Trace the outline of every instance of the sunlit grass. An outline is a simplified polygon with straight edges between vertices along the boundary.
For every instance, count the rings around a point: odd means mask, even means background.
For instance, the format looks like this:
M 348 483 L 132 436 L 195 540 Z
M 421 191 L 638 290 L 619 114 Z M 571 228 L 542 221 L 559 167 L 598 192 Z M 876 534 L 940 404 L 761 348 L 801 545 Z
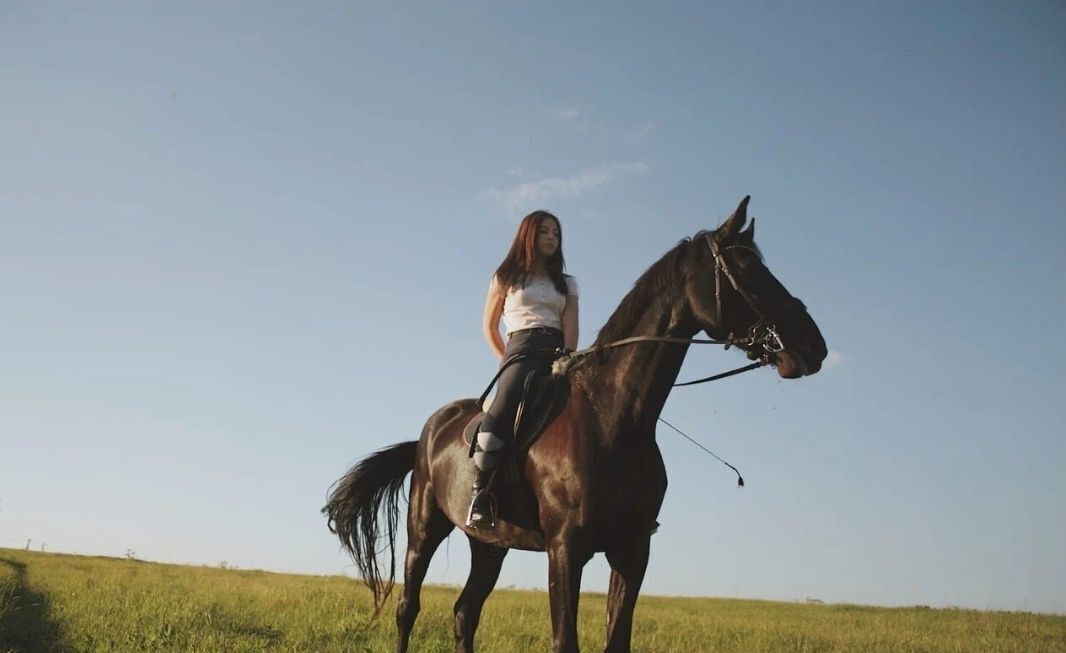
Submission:
M 75 556 L 0 549 L 0 653 L 189 651 L 206 653 L 257 651 L 342 652 L 394 651 L 396 633 L 390 609 L 373 622 L 370 593 L 359 583 L 345 577 L 304 576 L 151 563 L 124 559 Z M 893 609 L 840 605 L 813 605 L 736 600 L 648 597 L 639 600 L 634 637 L 635 652 L 890 652 L 927 653 L 974 651 L 997 653 L 1066 652 L 1066 617 L 1032 614 L 915 608 Z M 480 651 L 506 653 L 550 651 L 550 625 L 546 592 L 497 590 L 486 605 L 477 642 Z M 454 587 L 425 587 L 423 606 L 412 642 L 412 652 L 449 652 L 453 650 L 451 609 L 459 591 Z M 604 647 L 606 599 L 602 594 L 583 594 L 581 604 L 581 650 L 598 651 Z

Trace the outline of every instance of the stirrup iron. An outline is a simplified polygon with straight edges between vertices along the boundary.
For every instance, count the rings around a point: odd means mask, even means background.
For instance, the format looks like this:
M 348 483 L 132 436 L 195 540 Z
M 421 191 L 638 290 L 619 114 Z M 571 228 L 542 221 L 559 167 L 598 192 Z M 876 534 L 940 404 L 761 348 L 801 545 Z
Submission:
M 466 519 L 466 526 L 480 530 L 490 530 L 494 528 L 496 524 L 496 517 L 497 507 L 494 495 L 487 489 L 481 489 L 476 491 L 471 500 Z M 475 520 L 475 507 L 479 502 L 483 504 L 481 508 L 487 508 L 487 514 L 478 513 Z

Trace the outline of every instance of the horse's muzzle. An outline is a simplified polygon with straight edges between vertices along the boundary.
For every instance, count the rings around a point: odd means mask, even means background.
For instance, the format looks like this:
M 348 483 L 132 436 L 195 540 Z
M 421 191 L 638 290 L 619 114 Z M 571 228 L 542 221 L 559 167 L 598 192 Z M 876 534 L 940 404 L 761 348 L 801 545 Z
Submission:
M 801 348 L 790 348 L 777 353 L 772 361 L 776 368 L 780 377 L 787 379 L 794 379 L 817 373 L 821 368 L 825 355 L 814 351 L 809 348 L 803 347 Z

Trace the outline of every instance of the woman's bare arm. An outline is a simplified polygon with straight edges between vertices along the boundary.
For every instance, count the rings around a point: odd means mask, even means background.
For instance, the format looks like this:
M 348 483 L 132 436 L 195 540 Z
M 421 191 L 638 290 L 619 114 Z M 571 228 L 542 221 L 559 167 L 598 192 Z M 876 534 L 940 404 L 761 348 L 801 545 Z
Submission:
M 565 348 L 572 351 L 577 348 L 578 336 L 578 297 L 573 295 L 567 295 L 566 302 L 561 316 L 564 344 Z
M 483 334 L 491 350 L 498 360 L 502 360 L 505 350 L 504 342 L 500 333 L 499 325 L 503 310 L 505 297 L 499 290 L 497 286 L 493 284 L 487 295 L 483 313 Z

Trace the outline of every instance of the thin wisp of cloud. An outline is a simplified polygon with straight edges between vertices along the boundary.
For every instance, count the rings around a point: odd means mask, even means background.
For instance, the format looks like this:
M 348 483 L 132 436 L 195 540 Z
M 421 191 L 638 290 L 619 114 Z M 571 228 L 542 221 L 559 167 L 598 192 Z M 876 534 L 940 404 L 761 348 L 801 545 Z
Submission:
M 568 176 L 549 177 L 528 181 L 502 189 L 488 189 L 479 193 L 479 197 L 497 202 L 510 212 L 515 213 L 538 206 L 547 200 L 558 198 L 576 198 L 588 191 L 604 186 L 620 176 L 627 175 L 644 174 L 650 170 L 650 166 L 643 162 L 629 162 L 604 165 L 585 169 Z
M 577 107 L 558 107 L 553 108 L 548 111 L 550 117 L 556 122 L 579 132 L 585 132 L 592 124 L 585 110 Z
M 651 140 L 651 137 L 657 133 L 659 129 L 658 123 L 651 121 L 646 121 L 636 125 L 630 129 L 627 135 L 628 139 L 633 141 L 644 142 Z
M 581 110 L 574 107 L 567 107 L 563 108 L 555 108 L 551 110 L 551 116 L 556 119 L 564 122 L 577 120 L 581 115 Z
M 846 362 L 846 356 L 835 350 L 830 350 L 823 362 L 822 369 L 825 370 L 842 365 Z

